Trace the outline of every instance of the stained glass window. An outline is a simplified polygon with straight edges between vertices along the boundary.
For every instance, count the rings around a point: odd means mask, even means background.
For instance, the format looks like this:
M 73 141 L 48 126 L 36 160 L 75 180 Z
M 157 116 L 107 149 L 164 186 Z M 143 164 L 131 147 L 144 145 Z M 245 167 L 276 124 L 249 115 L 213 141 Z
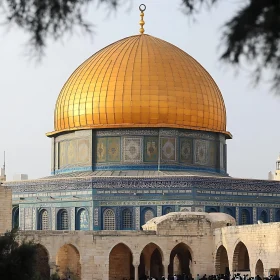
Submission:
M 153 217 L 154 219 L 154 214 L 152 210 L 146 210 L 144 217 L 144 219 L 145 223 L 152 219 Z
M 69 227 L 68 214 L 66 210 L 63 210 L 59 212 L 58 217 L 58 230 L 69 230 Z
M 43 230 L 49 230 L 49 218 L 47 210 L 42 210 L 40 214 L 40 228 L 38 229 Z
M 241 213 L 241 224 L 244 225 L 249 224 L 249 214 L 248 210 L 244 209 L 243 209 Z
M 84 209 L 83 209 L 79 211 L 78 216 L 78 230 L 89 230 L 89 220 L 87 211 Z
M 130 210 L 129 209 L 125 209 L 124 211 L 123 209 L 122 216 L 122 221 L 123 229 L 131 229 L 132 227 L 132 214 Z
M 115 230 L 115 214 L 113 210 L 109 209 L 108 209 L 104 211 L 103 218 L 103 229 L 106 230 Z

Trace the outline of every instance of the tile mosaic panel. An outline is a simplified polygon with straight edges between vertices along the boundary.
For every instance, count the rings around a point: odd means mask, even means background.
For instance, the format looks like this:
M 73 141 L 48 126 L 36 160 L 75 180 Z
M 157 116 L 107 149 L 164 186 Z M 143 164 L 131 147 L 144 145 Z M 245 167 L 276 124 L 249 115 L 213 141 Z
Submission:
M 87 139 L 79 139 L 78 142 L 78 162 L 83 163 L 89 163 L 90 159 L 90 155 L 89 140 Z
M 135 229 L 138 230 L 140 229 L 140 207 L 138 206 L 136 207 L 135 208 Z
M 99 210 L 96 206 L 96 208 L 94 208 L 94 226 L 98 226 L 99 224 Z
M 142 160 L 142 138 L 131 138 L 125 137 L 124 140 L 124 148 L 123 146 L 124 154 L 124 162 L 129 162 L 134 163 L 143 161 Z
M 119 162 L 121 161 L 121 157 L 120 153 L 121 149 L 121 142 L 120 137 L 108 137 L 107 148 L 107 158 L 108 162 Z
M 192 145 L 192 139 L 182 138 L 180 138 L 180 162 L 188 163 L 192 163 L 193 160 L 192 157 L 193 150 Z
M 195 164 L 203 165 L 207 165 L 208 161 L 208 142 L 205 140 L 195 140 L 195 161 L 194 159 Z
M 157 162 L 158 160 L 158 137 L 145 137 L 144 142 L 144 148 L 145 146 L 144 155 L 144 161 L 149 162 Z
M 33 215 L 32 208 L 25 208 L 24 218 L 25 220 L 24 230 L 32 230 L 33 222 L 32 224 L 32 219 Z
M 164 161 L 175 161 L 176 159 L 176 138 L 170 137 L 163 137 L 160 139 L 161 149 L 161 159 Z
M 104 137 L 99 137 L 101 138 L 97 138 L 96 156 L 96 160 L 98 163 L 102 162 L 106 162 L 106 145 L 107 139 Z

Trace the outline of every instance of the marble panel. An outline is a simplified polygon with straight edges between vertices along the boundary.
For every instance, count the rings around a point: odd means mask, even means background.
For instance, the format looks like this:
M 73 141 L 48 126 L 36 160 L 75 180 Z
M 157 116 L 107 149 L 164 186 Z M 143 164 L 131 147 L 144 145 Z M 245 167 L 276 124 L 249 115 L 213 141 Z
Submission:
M 97 137 L 97 142 L 96 155 L 96 159 L 98 163 L 102 162 L 106 162 L 106 146 L 107 138 L 103 137 L 99 137 L 98 139 Z
M 129 163 L 127 162 L 133 163 L 142 162 L 142 138 L 138 137 L 125 137 L 124 140 L 123 153 L 124 151 L 124 162 Z
M 207 165 L 208 161 L 208 141 L 204 140 L 195 140 L 195 158 L 194 163 L 200 165 Z
M 121 148 L 121 138 L 119 137 L 108 137 L 107 144 L 107 161 L 110 162 L 120 162 L 121 160 L 121 152 L 120 154 Z
M 192 163 L 193 159 L 192 153 L 193 155 L 192 139 L 184 138 L 180 138 L 180 162 L 187 163 Z
M 158 137 L 145 137 L 144 142 L 144 161 L 149 162 L 157 162 L 158 160 Z
M 170 137 L 162 137 L 160 140 L 161 150 L 161 160 L 166 161 L 176 161 L 176 138 Z
M 209 141 L 209 165 L 212 166 L 216 166 L 217 160 L 217 142 L 213 141 Z
M 79 139 L 78 142 L 78 162 L 83 163 L 85 164 L 90 162 L 90 152 L 89 143 L 89 139 Z

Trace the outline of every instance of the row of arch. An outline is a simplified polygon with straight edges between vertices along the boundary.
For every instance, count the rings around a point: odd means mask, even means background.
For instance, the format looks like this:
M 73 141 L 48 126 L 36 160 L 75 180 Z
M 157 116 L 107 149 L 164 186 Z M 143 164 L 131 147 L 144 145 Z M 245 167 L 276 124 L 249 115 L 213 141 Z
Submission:
M 134 256 L 130 248 L 125 243 L 119 243 L 112 248 L 109 253 L 109 280 L 117 280 L 137 278 L 144 279 L 148 276 L 160 279 L 162 275 L 171 275 L 175 274 L 180 275 L 184 274 L 189 275 L 193 274 L 192 269 L 193 254 L 191 248 L 182 242 L 173 247 L 168 256 L 164 256 L 161 248 L 156 243 L 148 243 L 139 253 L 138 260 L 133 260 Z M 80 259 L 80 254 L 77 248 L 71 244 L 64 244 L 58 251 L 56 258 L 56 264 L 60 278 L 66 278 L 69 276 L 76 279 L 82 279 L 82 275 Z M 235 247 L 232 260 L 232 273 L 237 272 L 250 272 L 250 261 L 247 248 L 244 243 L 240 241 Z M 215 274 L 229 274 L 229 262 L 227 250 L 223 245 L 220 245 L 215 254 Z M 50 272 L 48 253 L 45 247 L 38 245 L 38 258 L 39 269 L 42 279 L 48 279 Z M 256 263 L 254 274 L 264 277 L 264 267 L 260 258 Z
M 239 242 L 236 246 L 233 255 L 233 261 L 232 265 L 233 273 L 238 272 L 238 273 L 243 272 L 249 272 L 250 270 L 250 261 L 248 252 L 247 248 L 243 242 Z M 215 262 L 215 269 L 216 274 L 230 274 L 229 267 L 229 262 L 228 255 L 226 249 L 222 244 L 218 249 L 216 253 Z M 252 274 L 259 275 L 262 279 L 264 276 L 264 267 L 263 262 L 259 259 L 256 263 L 255 267 L 255 271 L 251 271 Z
M 110 208 L 103 210 L 102 225 L 102 230 L 116 230 L 116 215 L 114 210 Z M 82 208 L 77 211 L 76 218 L 75 230 L 90 230 L 89 220 L 89 216 L 88 211 L 84 208 Z M 70 230 L 70 225 L 69 214 L 66 209 L 60 209 L 57 214 L 56 229 L 59 230 Z M 121 213 L 121 229 L 126 230 L 133 230 L 133 210 L 129 208 L 124 208 Z M 42 209 L 39 213 L 37 230 L 51 230 L 50 221 L 50 217 L 48 209 Z M 156 216 L 154 209 L 150 208 L 145 208 L 142 214 L 142 224 L 144 224 L 148 221 Z M 251 224 L 251 216 L 250 212 L 246 209 L 242 209 L 241 214 L 240 221 L 240 225 Z M 19 208 L 15 208 L 13 211 L 13 227 L 19 227 Z M 263 210 L 260 214 L 259 219 L 264 223 L 269 222 L 269 216 L 267 211 Z M 234 217 L 233 209 L 226 208 L 224 212 Z M 275 221 L 278 222 L 280 221 L 280 210 L 277 210 L 275 217 Z M 170 207 L 166 207 L 163 214 L 168 214 L 174 210 Z M 213 208 L 209 208 L 206 212 L 217 212 L 217 209 Z
M 245 225 L 250 224 L 252 223 L 252 219 L 251 214 L 248 209 L 242 209 L 241 212 L 240 221 L 240 225 Z M 269 214 L 266 210 L 262 210 L 259 215 L 258 218 L 258 220 L 262 221 L 264 223 L 268 223 L 270 220 Z M 232 208 L 225 208 L 225 213 L 230 215 L 235 218 L 235 214 Z M 275 222 L 280 222 L 280 209 L 275 212 Z M 219 212 L 216 208 L 212 207 L 210 207 L 207 211 L 208 213 Z
M 103 214 L 102 225 L 103 230 L 116 230 L 116 215 L 113 209 L 108 208 L 104 210 Z M 82 208 L 77 211 L 76 218 L 75 230 L 90 230 L 89 221 L 89 216 L 88 211 L 84 208 Z M 69 214 L 66 209 L 61 209 L 57 212 L 56 229 L 59 230 L 70 230 L 70 223 Z M 133 230 L 133 211 L 129 208 L 124 208 L 121 213 L 121 226 L 123 230 Z M 50 215 L 48 209 L 41 209 L 38 216 L 38 223 L 37 230 L 50 230 L 51 228 Z M 143 224 L 156 216 L 155 211 L 151 208 L 145 208 L 143 212 Z M 19 227 L 19 208 L 15 208 L 13 212 L 13 227 Z M 170 207 L 168 207 L 164 209 L 164 214 L 168 214 L 174 210 Z

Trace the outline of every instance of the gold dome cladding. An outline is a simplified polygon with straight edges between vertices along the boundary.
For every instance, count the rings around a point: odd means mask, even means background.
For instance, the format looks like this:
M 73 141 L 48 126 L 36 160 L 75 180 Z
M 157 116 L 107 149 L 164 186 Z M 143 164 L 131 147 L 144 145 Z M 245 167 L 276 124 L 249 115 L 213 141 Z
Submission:
M 104 48 L 89 58 L 76 69 L 65 84 L 61 91 L 56 104 L 54 125 L 55 131 L 48 134 L 49 136 L 66 131 L 84 129 L 154 127 L 181 128 L 205 131 L 221 132 L 231 137 L 230 133 L 226 131 L 226 110 L 220 90 L 210 75 L 196 60 L 180 49 L 166 41 L 144 34 L 122 39 Z

